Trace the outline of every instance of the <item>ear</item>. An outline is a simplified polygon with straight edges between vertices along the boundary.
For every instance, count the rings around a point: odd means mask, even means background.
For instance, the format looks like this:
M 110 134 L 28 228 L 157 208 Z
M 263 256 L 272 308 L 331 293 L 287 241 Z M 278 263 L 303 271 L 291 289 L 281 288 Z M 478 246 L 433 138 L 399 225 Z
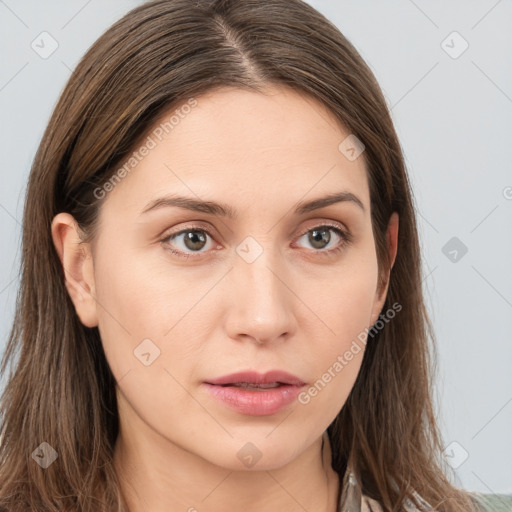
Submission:
M 390 258 L 390 270 L 393 266 L 396 258 L 397 250 L 399 219 L 398 212 L 393 212 L 389 221 L 386 236 L 387 247 Z M 389 280 L 390 272 L 389 270 L 386 279 L 386 283 L 381 291 L 377 290 L 374 302 L 374 305 L 370 322 L 370 326 L 373 326 L 378 319 L 383 307 L 386 298 L 389 285 Z
M 51 231 L 54 244 L 64 271 L 66 288 L 73 302 L 78 316 L 83 324 L 88 327 L 94 327 L 98 325 L 97 310 L 97 304 L 95 298 L 94 273 L 92 256 L 89 244 L 82 242 L 80 238 L 80 230 L 74 217 L 67 213 L 60 213 L 52 219 Z

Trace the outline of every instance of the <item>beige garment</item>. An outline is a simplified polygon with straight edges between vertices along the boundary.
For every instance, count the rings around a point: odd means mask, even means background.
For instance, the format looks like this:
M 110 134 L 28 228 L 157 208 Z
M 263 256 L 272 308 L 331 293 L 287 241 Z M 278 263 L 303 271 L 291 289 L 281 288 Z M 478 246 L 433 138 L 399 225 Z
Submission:
M 383 510 L 379 503 L 376 501 L 363 494 L 362 497 L 360 512 L 383 512 Z M 408 512 L 417 512 L 433 510 L 431 506 L 420 498 L 418 495 L 419 502 L 423 504 L 421 508 L 416 507 L 411 501 L 407 502 L 404 506 L 404 510 Z
M 343 490 L 338 507 L 338 512 L 383 512 L 381 505 L 375 500 L 361 493 L 360 487 L 357 483 L 353 484 L 343 485 Z M 417 501 L 419 506 L 417 506 L 409 500 L 406 500 L 404 507 L 404 512 L 422 512 L 433 511 L 433 508 L 418 495 L 414 492 L 414 496 Z
M 342 479 L 340 477 L 340 493 L 338 507 L 338 512 L 383 512 L 382 508 L 378 502 L 362 493 L 360 482 L 356 472 L 353 467 L 352 460 L 349 459 L 346 472 Z M 417 504 L 414 504 L 411 500 L 407 499 L 404 504 L 404 512 L 429 512 L 434 510 L 431 505 L 426 502 L 414 491 L 413 496 Z M 324 432 L 323 441 L 323 456 L 327 463 L 331 465 L 332 455 L 330 442 L 327 432 Z
M 363 495 L 362 499 L 361 508 L 361 512 L 382 512 L 382 509 L 380 505 L 374 500 L 364 495 Z

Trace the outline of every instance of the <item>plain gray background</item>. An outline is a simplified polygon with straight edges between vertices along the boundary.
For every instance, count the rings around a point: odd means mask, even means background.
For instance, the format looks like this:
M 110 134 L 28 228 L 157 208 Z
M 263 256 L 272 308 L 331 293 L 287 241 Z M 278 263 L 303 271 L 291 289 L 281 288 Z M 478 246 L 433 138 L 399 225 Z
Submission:
M 512 492 L 512 325 L 512 56 L 512 1 L 360 1 L 312 0 L 308 1 L 337 25 L 371 66 L 387 99 L 404 151 L 418 209 L 419 228 L 424 257 L 424 290 L 437 335 L 439 358 L 437 388 L 440 423 L 445 442 L 447 459 L 454 468 L 456 483 L 468 489 L 484 492 Z M 77 62 L 92 42 L 112 23 L 141 2 L 133 0 L 51 0 L 0 0 L 0 32 L 1 54 L 0 79 L 1 144 L 0 193 L 0 350 L 3 354 L 14 311 L 17 286 L 23 201 L 27 177 L 40 138 L 58 97 Z M 53 39 L 59 45 L 49 57 L 36 52 L 51 51 Z

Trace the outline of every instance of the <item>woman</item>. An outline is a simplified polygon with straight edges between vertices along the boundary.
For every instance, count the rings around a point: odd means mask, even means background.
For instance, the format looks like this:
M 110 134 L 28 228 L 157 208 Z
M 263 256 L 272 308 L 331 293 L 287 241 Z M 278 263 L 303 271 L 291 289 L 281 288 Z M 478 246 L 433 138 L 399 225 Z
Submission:
M 2 398 L 0 508 L 9 512 L 25 510 L 86 511 L 231 510 L 329 511 L 478 511 L 474 497 L 450 485 L 441 458 L 442 445 L 432 408 L 429 336 L 432 332 L 421 294 L 420 255 L 414 208 L 402 153 L 381 91 L 367 65 L 340 32 L 314 9 L 298 0 L 220 0 L 214 1 L 156 0 L 134 9 L 107 31 L 83 57 L 61 96 L 36 154 L 27 189 L 23 228 L 23 259 L 19 303 L 1 371 L 19 350 L 20 359 Z

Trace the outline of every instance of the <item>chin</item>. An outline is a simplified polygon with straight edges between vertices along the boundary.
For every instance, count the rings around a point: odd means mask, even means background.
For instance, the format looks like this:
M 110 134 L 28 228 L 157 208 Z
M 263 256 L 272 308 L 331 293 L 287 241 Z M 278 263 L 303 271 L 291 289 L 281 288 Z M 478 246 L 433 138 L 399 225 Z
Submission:
M 278 469 L 288 464 L 296 458 L 300 453 L 296 437 L 288 437 L 290 444 L 284 443 L 285 440 L 275 436 L 272 440 L 268 434 L 272 429 L 265 431 L 263 435 L 251 437 L 245 435 L 243 440 L 232 440 L 231 446 L 222 450 L 217 457 L 213 454 L 208 459 L 213 463 L 217 465 L 233 471 L 256 471 L 273 470 Z

